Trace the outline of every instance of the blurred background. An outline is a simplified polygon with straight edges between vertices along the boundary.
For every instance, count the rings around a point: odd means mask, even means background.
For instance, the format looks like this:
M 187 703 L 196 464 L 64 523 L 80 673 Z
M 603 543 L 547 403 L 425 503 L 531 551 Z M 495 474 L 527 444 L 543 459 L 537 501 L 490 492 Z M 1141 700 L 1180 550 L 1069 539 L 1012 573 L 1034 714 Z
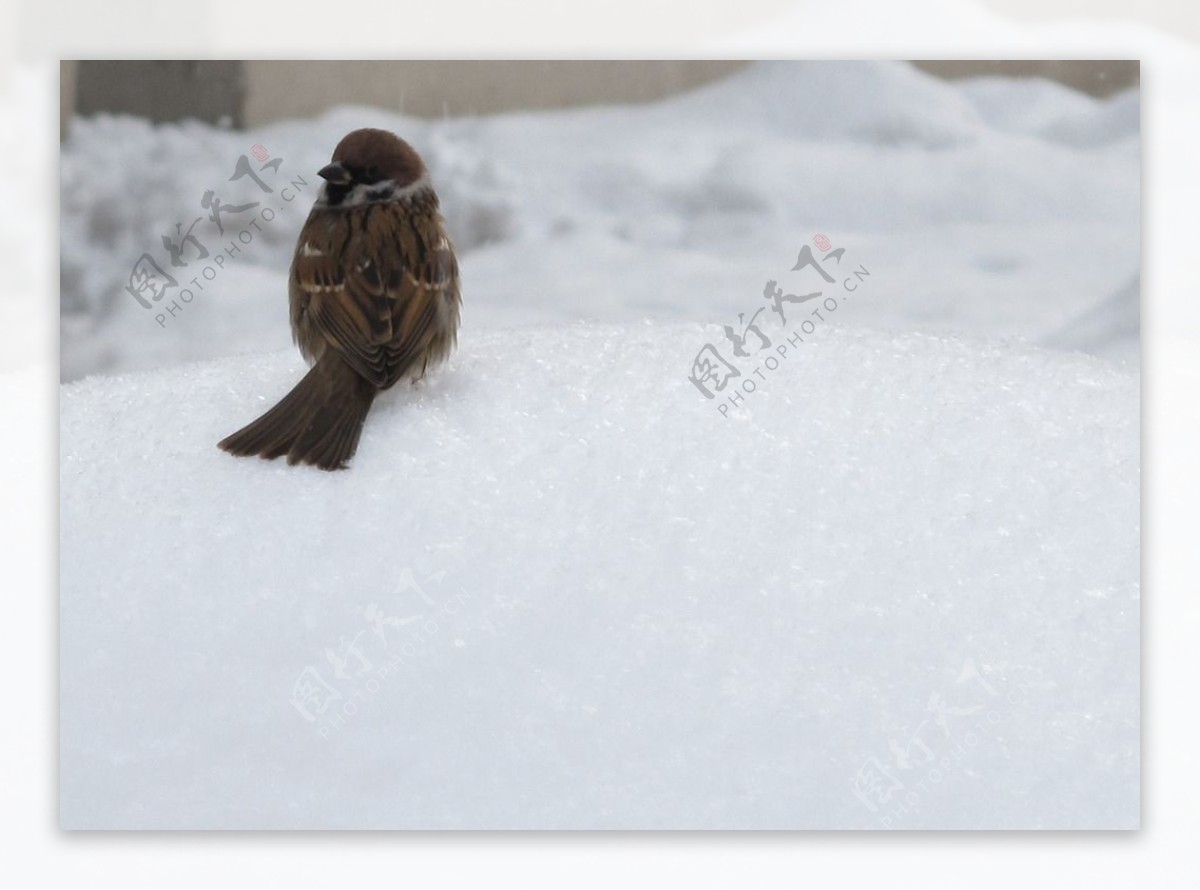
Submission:
M 313 116 L 341 104 L 368 104 L 423 118 L 485 114 L 517 110 L 566 108 L 580 105 L 652 101 L 721 78 L 749 64 L 743 61 L 717 60 L 624 61 L 618 64 L 601 61 L 97 61 L 64 61 L 62 65 L 61 118 L 65 134 L 72 116 L 110 112 L 136 115 L 160 122 L 188 118 L 240 127 L 255 126 L 286 118 Z M 918 68 L 949 79 L 990 75 L 1048 78 L 1096 96 L 1107 96 L 1138 84 L 1139 66 L 1136 61 L 943 60 L 913 62 Z
M 970 337 L 1007 338 L 1136 363 L 1140 328 L 1140 108 L 1137 60 L 917 61 L 94 61 L 61 63 L 60 368 L 63 381 L 291 347 L 286 310 L 286 276 L 297 234 L 320 186 L 315 174 L 345 132 L 368 125 L 392 130 L 413 144 L 430 168 L 463 269 L 465 338 L 472 330 L 574 324 L 695 323 L 720 328 L 767 313 L 765 286 L 802 287 L 792 270 L 799 248 L 821 234 L 877 276 L 879 298 L 839 314 L 839 323 Z

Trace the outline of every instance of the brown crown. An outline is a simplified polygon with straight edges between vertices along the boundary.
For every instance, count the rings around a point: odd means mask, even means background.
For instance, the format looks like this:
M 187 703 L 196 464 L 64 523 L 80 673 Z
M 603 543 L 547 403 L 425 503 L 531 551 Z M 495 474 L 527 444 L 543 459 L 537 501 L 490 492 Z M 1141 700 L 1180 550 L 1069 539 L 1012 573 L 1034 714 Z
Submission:
M 389 131 L 371 128 L 354 130 L 342 139 L 333 152 L 332 161 L 340 163 L 347 168 L 362 171 L 374 168 L 378 173 L 379 178 L 392 180 L 401 186 L 409 185 L 425 174 L 425 167 L 419 155 L 410 145 Z

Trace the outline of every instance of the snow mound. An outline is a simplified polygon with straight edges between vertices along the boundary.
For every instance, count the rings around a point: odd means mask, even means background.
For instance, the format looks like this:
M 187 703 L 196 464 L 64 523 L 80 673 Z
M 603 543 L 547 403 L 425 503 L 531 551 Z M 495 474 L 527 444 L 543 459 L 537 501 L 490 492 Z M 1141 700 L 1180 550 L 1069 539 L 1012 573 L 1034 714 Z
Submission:
M 1133 828 L 1139 823 L 1139 469 L 1137 376 L 1102 360 L 1017 346 L 835 326 L 790 352 L 726 417 L 686 379 L 697 349 L 721 330 L 697 325 L 577 325 L 466 336 L 457 356 L 422 386 L 387 393 L 375 403 L 351 469 L 335 474 L 224 455 L 214 443 L 273 403 L 299 379 L 303 364 L 292 351 L 64 385 L 61 395 L 61 821 L 66 828 Z
M 1031 136 L 1076 147 L 1101 147 L 1120 142 L 1136 143 L 1140 136 L 1140 96 L 1137 90 L 1128 90 L 1106 99 L 1096 99 L 1055 82 L 1036 78 L 1022 79 L 984 77 L 964 81 L 961 88 L 965 99 L 972 103 L 987 125 L 1006 132 Z
M 711 86 L 703 87 L 672 103 L 675 109 L 722 115 L 724 125 L 752 127 L 761 134 L 765 122 L 773 133 L 799 140 L 853 140 L 879 145 L 910 145 L 936 149 L 973 141 L 983 135 L 983 120 L 955 86 L 904 63 L 857 61 L 760 62 Z

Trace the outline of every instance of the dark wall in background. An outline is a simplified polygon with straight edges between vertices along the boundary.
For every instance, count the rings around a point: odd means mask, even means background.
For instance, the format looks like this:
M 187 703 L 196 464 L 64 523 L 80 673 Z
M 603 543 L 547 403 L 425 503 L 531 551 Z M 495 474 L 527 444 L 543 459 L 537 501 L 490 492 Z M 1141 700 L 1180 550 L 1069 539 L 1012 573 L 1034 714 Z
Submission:
M 72 114 L 127 113 L 163 122 L 189 117 L 236 127 L 253 126 L 277 119 L 314 116 L 338 104 L 367 104 L 426 118 L 607 103 L 650 101 L 724 77 L 747 63 L 727 60 L 545 61 L 333 61 L 63 61 L 61 109 L 64 133 Z M 924 71 L 947 78 L 993 75 L 1050 78 L 1093 95 L 1106 96 L 1139 83 L 1140 62 L 1070 60 L 981 61 L 931 60 L 914 63 Z
M 1058 81 L 1076 89 L 1100 97 L 1107 96 L 1138 84 L 1140 80 L 1140 62 L 1136 60 L 1108 60 L 1090 61 L 1068 60 L 927 60 L 913 63 L 919 68 L 944 78 L 976 77 L 982 75 L 998 75 L 1024 77 L 1042 77 Z
M 234 127 L 242 127 L 245 123 L 246 80 L 244 63 L 240 61 L 85 61 L 75 63 L 74 112 L 86 116 L 101 112 L 123 113 L 144 117 L 154 121 L 173 121 L 185 116 L 214 124 L 225 122 Z

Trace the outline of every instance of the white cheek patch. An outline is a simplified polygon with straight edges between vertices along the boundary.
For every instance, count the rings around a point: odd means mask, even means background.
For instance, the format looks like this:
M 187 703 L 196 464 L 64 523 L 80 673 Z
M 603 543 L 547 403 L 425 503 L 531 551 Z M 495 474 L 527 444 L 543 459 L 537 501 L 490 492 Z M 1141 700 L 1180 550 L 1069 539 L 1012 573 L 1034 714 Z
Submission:
M 388 180 L 369 185 L 354 185 L 336 206 L 345 208 L 377 203 L 384 203 L 405 198 L 421 190 L 429 187 L 428 179 L 424 176 L 403 187 L 398 187 L 395 182 Z M 323 184 L 316 203 L 322 205 L 329 205 L 327 190 L 327 184 Z
M 301 249 L 301 255 L 304 257 L 316 257 L 325 256 L 324 251 L 312 247 L 310 243 L 306 242 Z

